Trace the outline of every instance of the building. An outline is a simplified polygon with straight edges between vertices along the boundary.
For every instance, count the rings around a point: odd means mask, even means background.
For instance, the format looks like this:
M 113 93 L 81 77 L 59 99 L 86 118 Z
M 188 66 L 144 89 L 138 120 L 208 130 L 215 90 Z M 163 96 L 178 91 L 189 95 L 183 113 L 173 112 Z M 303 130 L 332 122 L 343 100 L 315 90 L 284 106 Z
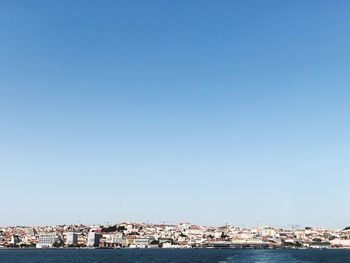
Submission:
M 38 248 L 48 248 L 52 247 L 60 241 L 56 235 L 57 234 L 43 234 L 39 235 L 39 240 L 36 246 Z
M 68 233 L 67 234 L 67 238 L 66 245 L 69 246 L 76 246 L 78 243 L 78 234 L 76 233 L 70 232 Z
M 295 238 L 298 240 L 304 240 L 305 238 L 305 231 L 301 230 L 298 230 L 294 232 Z
M 147 237 L 138 237 L 134 239 L 134 245 L 137 247 L 148 247 L 149 243 L 149 238 Z
M 10 244 L 12 244 L 14 246 L 18 245 L 20 243 L 20 239 L 18 235 L 12 235 L 11 237 Z
M 275 229 L 271 228 L 264 228 L 260 230 L 259 233 L 262 237 L 277 237 L 277 234 Z
M 123 238 L 122 234 L 116 234 L 112 236 L 111 237 L 111 243 L 114 244 L 115 244 L 119 245 L 124 246 L 126 245 L 126 241 L 125 238 Z
M 345 240 L 347 239 L 337 239 L 339 238 L 335 239 L 331 241 L 330 242 L 332 247 L 345 248 L 350 248 L 350 241 L 349 239 Z
M 89 232 L 88 235 L 87 242 L 87 246 L 90 247 L 95 247 L 99 246 L 100 239 L 100 235 L 95 232 Z

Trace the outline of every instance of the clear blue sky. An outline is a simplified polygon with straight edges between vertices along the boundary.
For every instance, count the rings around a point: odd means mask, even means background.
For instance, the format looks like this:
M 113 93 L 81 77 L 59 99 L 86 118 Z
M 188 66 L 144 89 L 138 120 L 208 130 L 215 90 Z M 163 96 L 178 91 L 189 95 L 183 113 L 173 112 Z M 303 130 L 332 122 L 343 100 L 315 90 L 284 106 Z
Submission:
M 5 0 L 0 2 L 0 144 L 1 211 L 0 225 L 31 224 L 96 223 L 128 221 L 147 222 L 177 222 L 188 221 L 201 224 L 268 225 L 286 226 L 293 224 L 344 227 L 350 224 L 350 212 L 348 208 L 350 177 L 350 73 L 350 1 L 161 1 L 23 1 Z

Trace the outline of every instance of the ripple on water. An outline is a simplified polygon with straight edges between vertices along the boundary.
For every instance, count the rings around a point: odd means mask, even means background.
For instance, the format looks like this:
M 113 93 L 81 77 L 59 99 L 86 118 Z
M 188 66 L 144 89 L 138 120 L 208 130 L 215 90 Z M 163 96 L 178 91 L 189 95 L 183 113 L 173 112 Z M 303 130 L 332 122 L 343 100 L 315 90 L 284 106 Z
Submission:
M 293 256 L 293 251 L 283 250 L 278 251 L 274 250 L 242 250 L 241 253 L 236 254 L 228 257 L 224 260 L 219 263 L 229 263 L 233 262 L 240 263 L 313 263 L 316 261 L 311 261 L 304 259 L 299 259 Z

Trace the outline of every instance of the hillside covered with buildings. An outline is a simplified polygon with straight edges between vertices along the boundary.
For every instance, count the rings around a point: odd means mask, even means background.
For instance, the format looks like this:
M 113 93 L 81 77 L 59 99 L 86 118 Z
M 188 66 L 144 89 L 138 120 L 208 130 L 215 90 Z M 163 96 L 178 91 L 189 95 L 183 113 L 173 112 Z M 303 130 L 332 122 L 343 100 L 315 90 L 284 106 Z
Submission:
M 350 248 L 350 229 L 346 228 L 342 230 L 334 230 L 308 227 L 302 228 L 285 229 L 270 227 L 261 227 L 247 228 L 231 226 L 227 225 L 219 227 L 202 226 L 185 223 L 181 223 L 176 225 L 162 224 L 121 223 L 113 225 L 65 225 L 36 227 L 14 226 L 6 226 L 0 228 L 0 248 L 53 248 L 57 247 L 78 248 L 204 248 L 208 247 L 219 248 L 228 248 L 232 247 L 245 248 Z

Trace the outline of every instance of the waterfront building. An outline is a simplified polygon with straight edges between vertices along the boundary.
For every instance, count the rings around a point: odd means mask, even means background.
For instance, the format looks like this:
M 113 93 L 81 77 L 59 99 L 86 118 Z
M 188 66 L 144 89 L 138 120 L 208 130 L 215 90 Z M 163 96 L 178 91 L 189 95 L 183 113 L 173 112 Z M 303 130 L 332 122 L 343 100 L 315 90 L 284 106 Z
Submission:
M 126 244 L 126 240 L 123 238 L 122 234 L 118 233 L 119 234 L 113 234 L 115 235 L 111 236 L 111 243 L 120 245 L 124 245 Z
M 345 240 L 346 239 L 337 239 L 339 238 L 335 239 L 330 241 L 332 247 L 343 248 L 350 248 L 350 241 L 349 239 Z
M 78 234 L 76 233 L 70 232 L 68 233 L 67 234 L 67 238 L 66 245 L 69 246 L 76 246 L 78 242 Z
M 149 243 L 149 238 L 147 237 L 137 237 L 139 238 L 135 238 L 134 241 L 134 245 L 137 247 L 144 247 L 142 248 L 148 247 Z
M 50 248 L 54 246 L 54 244 L 58 243 L 59 240 L 56 234 L 42 234 L 40 235 L 39 236 L 39 240 L 36 246 L 38 248 Z
M 18 245 L 20 243 L 20 239 L 18 235 L 12 235 L 11 237 L 10 244 L 12 244 L 14 246 Z
M 100 239 L 100 235 L 98 233 L 94 232 L 89 232 L 88 235 L 87 242 L 87 246 L 90 247 L 95 247 L 99 246 Z

